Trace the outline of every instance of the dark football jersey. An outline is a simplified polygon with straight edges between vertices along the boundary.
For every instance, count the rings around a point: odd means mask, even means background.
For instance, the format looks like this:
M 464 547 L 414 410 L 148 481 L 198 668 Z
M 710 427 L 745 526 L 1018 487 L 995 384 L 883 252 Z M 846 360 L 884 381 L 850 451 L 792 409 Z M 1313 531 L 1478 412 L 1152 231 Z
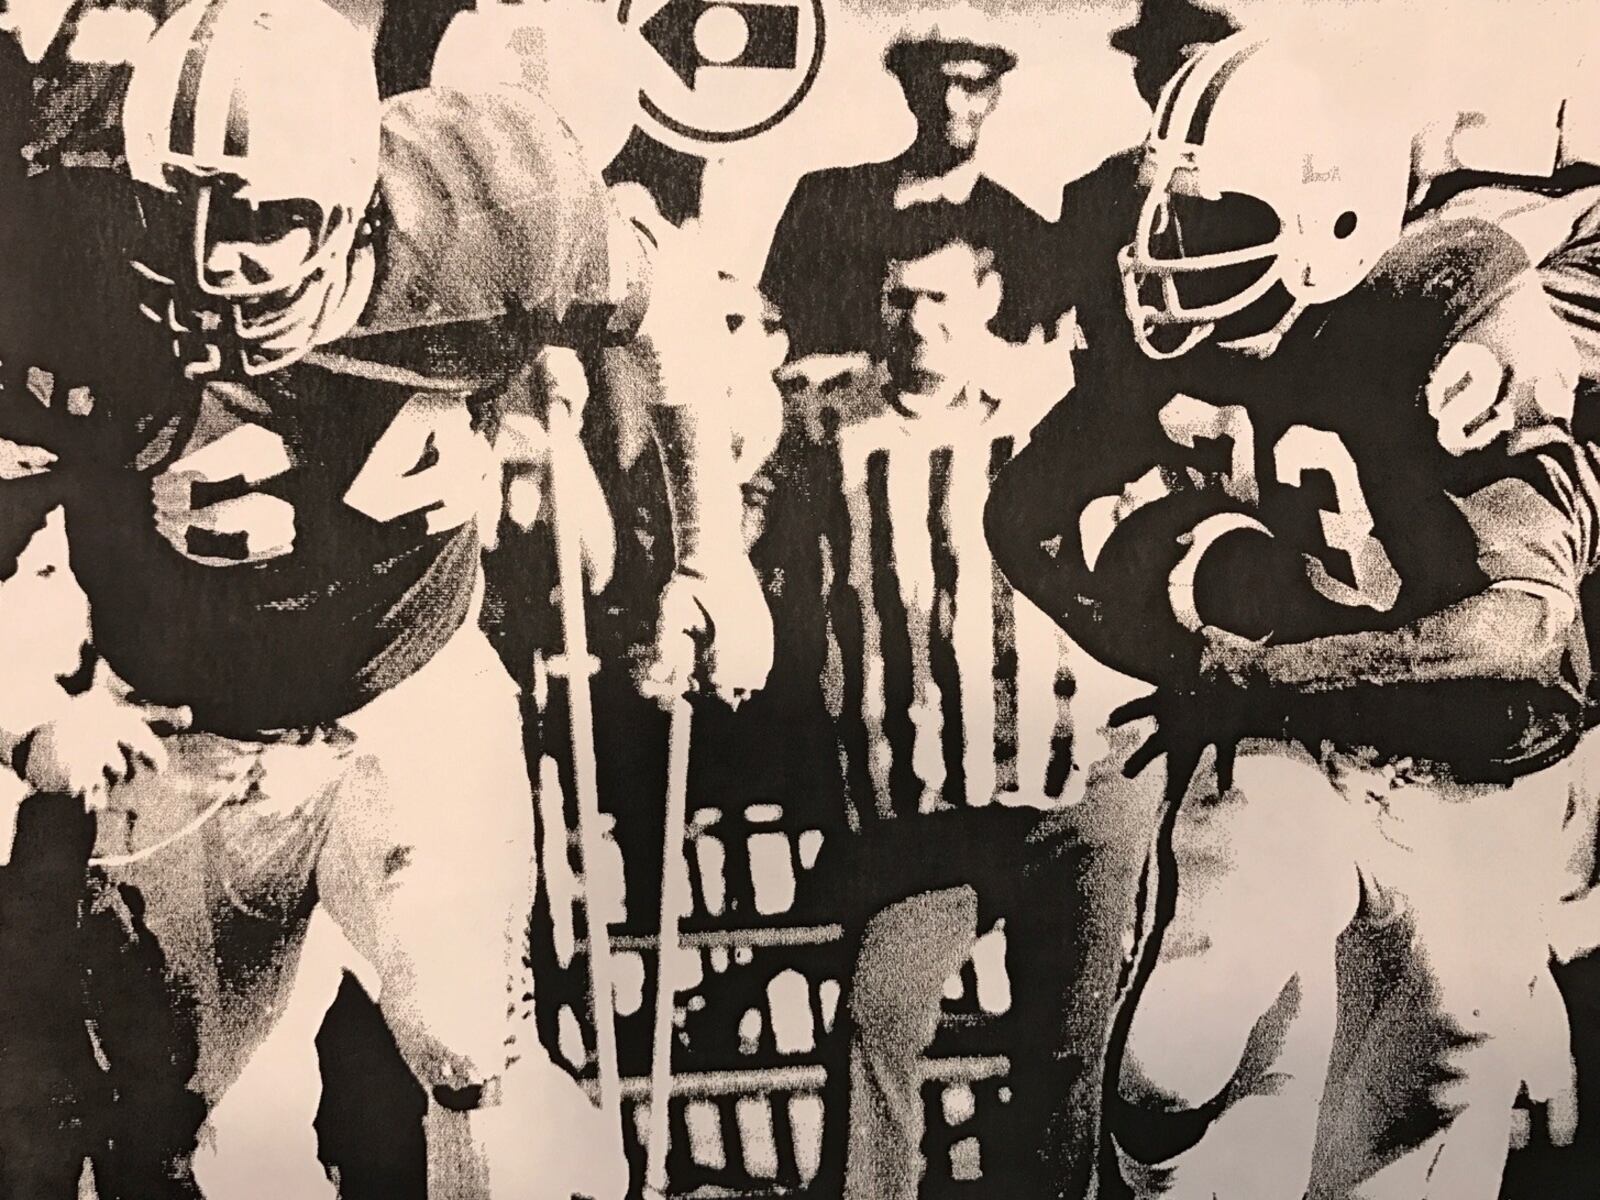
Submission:
M 398 418 L 493 420 L 495 399 L 542 344 L 587 345 L 630 337 L 643 308 L 645 275 L 641 242 L 611 206 L 597 175 L 589 174 L 564 126 L 528 94 L 427 91 L 397 97 L 386 104 L 376 240 L 377 281 L 353 332 L 283 369 L 239 383 L 189 384 L 167 361 L 136 374 L 132 353 L 97 363 L 71 346 L 55 348 L 63 377 L 87 379 L 96 399 L 69 463 L 78 477 L 68 509 L 73 568 L 92 600 L 96 644 L 125 680 L 153 700 L 189 704 L 204 728 L 239 733 L 304 726 L 342 716 L 418 669 L 461 624 L 470 608 L 481 549 L 474 525 L 431 535 L 422 512 L 379 521 L 344 499 Z M 293 546 L 286 554 L 246 563 L 242 540 L 230 532 L 190 528 L 186 556 L 169 544 L 152 519 L 153 489 L 188 485 L 194 509 L 235 499 L 293 514 Z M 227 469 L 209 482 L 181 481 L 181 460 L 212 445 L 227 452 Z M 430 435 L 397 475 L 423 470 L 439 452 Z M 104 318 L 113 327 L 139 318 L 119 307 Z
M 1103 661 L 1160 685 L 1182 686 L 1196 679 L 1201 624 L 1286 644 L 1326 635 L 1399 628 L 1495 585 L 1559 591 L 1577 605 L 1577 589 L 1595 560 L 1596 484 L 1576 454 L 1565 417 L 1500 394 L 1497 363 L 1459 391 L 1428 388 L 1435 366 L 1458 335 L 1532 279 L 1520 248 L 1487 223 L 1453 222 L 1417 227 L 1355 291 L 1312 320 L 1301 320 L 1271 356 L 1257 361 L 1210 346 L 1166 363 L 1144 359 L 1131 344 L 1091 346 L 1075 392 L 1038 429 L 990 508 L 990 535 L 1008 544 L 998 557 L 1019 585 Z M 1585 642 L 1575 621 L 1562 686 L 1548 694 L 1484 683 L 1358 689 L 1322 700 L 1296 699 L 1296 717 L 1307 740 L 1347 741 L 1452 762 L 1461 748 L 1451 729 L 1476 727 L 1460 706 L 1475 703 L 1498 728 L 1495 761 L 1538 757 L 1540 744 L 1567 736 L 1589 675 Z M 1492 737 L 1478 724 L 1476 754 Z

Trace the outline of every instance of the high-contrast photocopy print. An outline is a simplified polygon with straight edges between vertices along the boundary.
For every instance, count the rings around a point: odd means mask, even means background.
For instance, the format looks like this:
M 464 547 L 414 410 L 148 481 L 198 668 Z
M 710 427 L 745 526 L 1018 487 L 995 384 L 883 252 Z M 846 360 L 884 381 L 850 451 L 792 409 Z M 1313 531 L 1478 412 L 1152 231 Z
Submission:
M 1591 1200 L 1600 1190 L 1600 698 L 1591 643 L 1600 566 L 1600 8 L 1581 0 L 2 0 L 0 184 L 0 1200 Z

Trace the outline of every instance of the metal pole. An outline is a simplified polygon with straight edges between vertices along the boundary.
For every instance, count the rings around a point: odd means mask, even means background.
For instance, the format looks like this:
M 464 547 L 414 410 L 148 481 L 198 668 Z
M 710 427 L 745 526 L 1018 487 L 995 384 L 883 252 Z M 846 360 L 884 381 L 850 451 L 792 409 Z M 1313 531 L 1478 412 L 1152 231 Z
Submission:
M 663 828 L 663 861 L 655 1004 L 652 1035 L 652 1055 L 646 1181 L 647 1194 L 665 1198 L 668 1184 L 667 1165 L 670 1135 L 669 1108 L 672 1091 L 672 1065 L 671 1060 L 674 1007 L 674 981 L 680 952 L 680 925 L 692 902 L 686 855 L 687 813 L 687 788 L 693 708 L 687 699 L 681 696 L 674 702 L 670 720 L 667 799 Z
M 583 453 L 578 434 L 578 412 L 561 397 L 553 394 L 549 397 L 550 482 L 563 648 L 562 658 L 551 670 L 567 679 L 573 776 L 577 794 L 578 826 L 583 868 L 583 892 L 587 929 L 601 1109 L 621 1133 L 621 1090 L 613 1002 L 613 973 L 607 921 L 595 902 L 595 875 L 603 858 L 590 677 L 598 666 L 588 649 L 579 515 L 569 507 L 577 492 L 571 482 L 580 466 L 571 456 Z

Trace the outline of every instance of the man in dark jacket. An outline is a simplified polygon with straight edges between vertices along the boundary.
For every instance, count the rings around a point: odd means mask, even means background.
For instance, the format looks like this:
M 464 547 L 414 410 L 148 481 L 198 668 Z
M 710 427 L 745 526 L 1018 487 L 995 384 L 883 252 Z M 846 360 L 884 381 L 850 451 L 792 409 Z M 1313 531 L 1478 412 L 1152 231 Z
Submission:
M 1001 280 L 1008 280 L 1020 259 L 1037 250 L 1048 228 L 1042 217 L 980 172 L 975 156 L 984 124 L 998 102 L 1003 78 L 1016 64 L 1016 56 L 1002 46 L 936 35 L 894 42 L 885 55 L 885 65 L 899 80 L 918 129 L 908 149 L 888 161 L 817 171 L 801 179 L 777 228 L 761 282 L 763 291 L 780 310 L 795 360 L 813 354 L 854 354 L 870 346 L 879 322 L 879 285 L 898 244 L 924 240 L 929 227 L 943 228 L 951 237 L 990 252 Z M 1036 323 L 1009 288 L 991 328 L 1012 341 L 1022 340 Z

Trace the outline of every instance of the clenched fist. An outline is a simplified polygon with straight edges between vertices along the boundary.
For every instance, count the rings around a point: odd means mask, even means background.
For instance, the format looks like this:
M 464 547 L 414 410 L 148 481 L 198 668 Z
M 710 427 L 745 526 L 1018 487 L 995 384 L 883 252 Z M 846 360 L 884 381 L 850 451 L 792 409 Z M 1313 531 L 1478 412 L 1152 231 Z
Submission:
M 761 690 L 772 667 L 774 648 L 771 615 L 757 575 L 746 556 L 731 553 L 710 559 L 692 559 L 680 566 L 663 593 L 654 657 L 645 674 L 644 691 L 666 704 L 688 691 L 705 689 L 734 706 Z
M 85 693 L 67 698 L 52 716 L 22 738 L 13 754 L 13 768 L 35 791 L 77 798 L 92 808 L 100 806 L 110 788 L 131 778 L 141 766 L 160 772 L 168 759 L 159 736 L 188 728 L 191 718 L 188 708 L 142 704 L 129 696 L 126 686 L 105 671 Z

